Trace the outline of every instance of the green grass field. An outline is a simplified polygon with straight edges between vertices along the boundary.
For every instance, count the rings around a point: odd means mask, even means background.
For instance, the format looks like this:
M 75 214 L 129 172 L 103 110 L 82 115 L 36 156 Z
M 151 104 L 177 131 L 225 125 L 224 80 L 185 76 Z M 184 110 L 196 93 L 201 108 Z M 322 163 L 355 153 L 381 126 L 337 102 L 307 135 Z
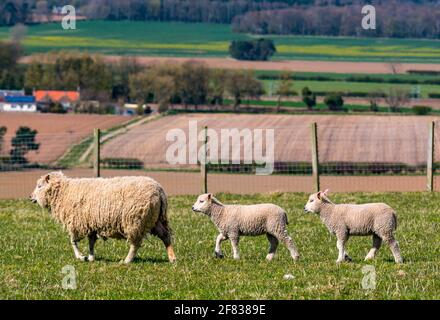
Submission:
M 89 263 L 75 261 L 66 233 L 50 218 L 49 213 L 26 201 L 0 201 L 0 245 L 2 253 L 0 257 L 0 299 L 279 299 L 439 299 L 440 271 L 440 217 L 439 212 L 440 194 L 418 193 L 359 194 L 335 194 L 332 199 L 337 202 L 372 202 L 385 201 L 397 210 L 399 225 L 397 235 L 405 261 L 404 265 L 396 265 L 388 248 L 382 247 L 376 261 L 369 263 L 376 269 L 376 290 L 364 290 L 361 285 L 364 275 L 361 270 L 366 264 L 363 260 L 371 245 L 371 239 L 363 237 L 352 238 L 348 245 L 348 251 L 355 262 L 339 265 L 335 263 L 337 255 L 334 236 L 330 235 L 317 216 L 303 213 L 302 207 L 307 198 L 306 194 L 282 194 L 239 196 L 222 194 L 217 196 L 226 203 L 237 203 L 274 202 L 288 210 L 289 229 L 302 255 L 302 260 L 296 264 L 291 260 L 286 249 L 281 246 L 275 259 L 270 263 L 264 260 L 268 246 L 266 237 L 242 238 L 240 245 L 242 260 L 234 261 L 231 257 L 231 245 L 225 241 L 223 248 L 227 256 L 222 260 L 214 258 L 213 252 L 216 230 L 207 217 L 191 212 L 190 208 L 195 198 L 186 196 L 170 198 L 170 219 L 175 235 L 175 250 L 179 260 L 174 266 L 167 262 L 165 250 L 158 239 L 150 237 L 145 242 L 138 259 L 130 266 L 120 265 L 119 261 L 126 255 L 129 246 L 123 241 L 110 240 L 97 243 L 97 261 Z M 73 265 L 77 273 L 77 290 L 62 289 L 62 268 L 67 265 Z M 293 279 L 282 279 L 287 274 L 291 274 Z M 87 248 L 84 241 L 81 248 Z
M 72 49 L 86 50 L 105 54 L 128 55 L 193 56 L 214 57 L 226 57 L 230 40 L 245 39 L 255 37 L 250 35 L 233 33 L 229 25 L 196 23 L 115 21 L 86 21 L 77 23 L 77 30 L 63 30 L 58 23 L 30 26 L 24 43 L 27 53 L 46 52 L 51 50 Z M 338 38 L 330 37 L 273 36 L 267 36 L 275 41 L 278 51 L 274 59 L 288 59 L 372 61 L 440 62 L 440 41 L 417 39 Z M 3 27 L 0 30 L 0 39 L 9 38 L 9 28 Z
M 308 87 L 315 92 L 354 92 L 358 93 L 387 92 L 392 88 L 397 88 L 410 93 L 414 86 L 410 84 L 397 84 L 379 83 L 369 82 L 365 83 L 357 82 L 335 81 L 293 81 L 293 88 L 297 93 L 301 93 L 302 88 Z M 433 93 L 440 94 L 440 85 L 420 85 L 421 98 L 429 98 L 427 94 Z M 276 91 L 275 90 L 278 81 L 265 80 L 264 83 L 266 92 Z

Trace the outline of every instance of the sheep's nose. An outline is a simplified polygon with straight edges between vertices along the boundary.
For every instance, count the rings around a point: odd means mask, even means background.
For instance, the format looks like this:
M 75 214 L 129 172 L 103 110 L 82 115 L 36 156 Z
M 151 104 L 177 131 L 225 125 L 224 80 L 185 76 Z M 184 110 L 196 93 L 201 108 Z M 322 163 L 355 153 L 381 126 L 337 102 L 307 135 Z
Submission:
M 194 206 L 192 206 L 192 210 L 194 210 Z

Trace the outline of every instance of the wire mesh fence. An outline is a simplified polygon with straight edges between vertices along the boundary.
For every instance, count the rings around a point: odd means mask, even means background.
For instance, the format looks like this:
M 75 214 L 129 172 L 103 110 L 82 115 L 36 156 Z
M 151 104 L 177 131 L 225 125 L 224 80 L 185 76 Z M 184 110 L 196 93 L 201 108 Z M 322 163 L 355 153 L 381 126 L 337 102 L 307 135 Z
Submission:
M 163 128 L 151 129 L 141 127 L 110 137 L 101 137 L 99 157 L 100 175 L 104 177 L 134 175 L 149 176 L 159 181 L 170 195 L 187 194 L 199 194 L 203 189 L 205 178 L 208 192 L 227 192 L 241 194 L 276 192 L 311 192 L 315 190 L 316 179 L 313 175 L 313 143 L 310 123 L 296 123 L 289 126 L 278 126 L 267 123 L 249 128 L 241 128 L 237 122 L 220 121 L 216 124 L 200 121 L 196 127 Z M 360 124 L 318 123 L 317 136 L 317 154 L 320 183 L 321 188 L 329 188 L 335 192 L 379 192 L 424 191 L 428 189 L 429 140 L 430 136 L 428 122 L 417 121 L 396 126 L 383 122 Z M 38 178 L 48 171 L 63 170 L 69 177 L 92 177 L 96 175 L 95 146 L 93 133 L 86 137 L 67 133 L 52 135 L 24 133 L 20 135 L 3 135 L 0 152 L 0 198 L 26 198 L 32 191 Z M 436 161 L 440 161 L 440 133 L 437 125 L 434 130 L 433 149 L 433 175 L 440 174 L 440 167 Z M 206 155 L 206 179 L 200 172 L 204 165 Z M 434 178 L 433 188 L 438 191 L 440 187 Z M 204 145 L 205 134 L 208 142 L 205 150 Z

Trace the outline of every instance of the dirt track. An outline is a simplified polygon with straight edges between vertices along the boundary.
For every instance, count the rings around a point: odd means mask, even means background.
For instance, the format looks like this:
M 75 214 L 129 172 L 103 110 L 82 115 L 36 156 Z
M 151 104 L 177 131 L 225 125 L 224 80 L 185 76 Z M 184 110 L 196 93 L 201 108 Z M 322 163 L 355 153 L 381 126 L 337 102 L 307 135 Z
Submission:
M 293 60 L 257 62 L 253 61 L 240 61 L 229 58 L 194 58 L 172 57 L 136 57 L 140 63 L 146 65 L 160 63 L 182 63 L 189 60 L 193 60 L 202 61 L 212 68 L 241 69 L 264 70 L 286 71 L 307 72 L 349 73 L 385 74 L 400 73 L 405 73 L 409 70 L 423 70 L 440 71 L 440 64 L 401 63 L 356 62 L 323 61 Z M 107 62 L 114 62 L 122 58 L 120 56 L 109 55 L 104 57 Z M 21 63 L 28 63 L 32 60 L 33 56 L 27 56 L 21 59 Z
M 210 192 L 226 192 L 238 194 L 245 194 L 278 192 L 312 192 L 312 179 L 308 176 L 263 176 L 228 174 L 208 174 L 208 187 Z M 426 177 L 421 176 L 323 176 L 320 183 L 334 192 L 403 192 L 422 191 L 426 190 Z M 196 195 L 200 193 L 200 174 L 196 172 L 152 172 L 125 170 L 102 170 L 103 177 L 137 175 L 147 175 L 159 181 L 164 187 L 168 195 Z M 42 170 L 33 170 L 17 172 L 0 172 L 0 199 L 9 199 L 28 198 L 35 186 L 36 180 L 48 171 Z M 90 177 L 94 174 L 91 169 L 76 169 L 74 170 L 64 170 L 65 174 L 71 177 Z M 436 191 L 440 185 L 436 178 Z

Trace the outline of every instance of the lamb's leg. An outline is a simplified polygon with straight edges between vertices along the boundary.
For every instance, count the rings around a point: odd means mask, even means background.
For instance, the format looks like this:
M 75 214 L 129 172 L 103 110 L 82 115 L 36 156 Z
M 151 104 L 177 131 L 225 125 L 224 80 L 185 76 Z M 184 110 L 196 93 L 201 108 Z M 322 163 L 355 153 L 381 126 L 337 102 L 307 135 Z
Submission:
M 366 261 L 374 259 L 377 253 L 377 252 L 380 248 L 382 243 L 382 239 L 378 236 L 377 235 L 373 235 L 373 245 L 369 252 L 365 258 Z
M 215 248 L 215 251 L 216 257 L 221 258 L 223 258 L 224 257 L 221 250 L 221 242 L 227 239 L 227 237 L 221 233 L 217 236 Z
M 346 238 L 338 238 L 337 243 L 337 247 L 339 251 L 338 258 L 336 262 L 339 263 L 344 262 L 345 260 L 345 244 L 347 240 Z
M 130 247 L 129 252 L 124 261 L 125 264 L 127 264 L 131 263 L 134 259 L 140 246 L 140 244 L 130 243 Z
M 270 234 L 267 234 L 267 237 L 270 244 L 268 256 L 267 254 L 266 258 L 269 262 L 270 261 L 272 260 L 276 252 L 278 245 L 279 242 L 277 238 L 274 236 Z
M 77 239 L 73 236 L 71 236 L 71 239 L 70 239 L 74 253 L 76 258 L 82 261 L 87 261 L 87 257 L 83 255 L 80 251 L 78 247 L 78 243 L 80 239 Z
M 278 236 L 278 239 L 284 243 L 287 247 L 290 253 L 292 258 L 296 261 L 299 260 L 299 254 L 293 241 L 291 237 L 288 234 L 286 229 L 283 233 Z
M 396 263 L 403 263 L 403 259 L 402 259 L 398 242 L 393 238 L 395 237 L 391 237 L 387 239 L 384 239 L 388 245 L 389 245 L 393 255 Z
M 233 235 L 235 236 L 230 236 L 231 244 L 232 244 L 233 254 L 233 258 L 237 260 L 240 259 L 239 252 L 239 246 L 238 248 L 239 242 L 239 236 L 237 235 Z
M 97 239 L 97 237 L 96 233 L 95 233 L 88 235 L 89 245 L 89 252 L 88 261 L 93 261 L 95 260 L 94 249 L 95 244 Z
M 168 227 L 164 226 L 162 222 L 158 221 L 156 225 L 151 232 L 152 234 L 157 236 L 161 239 L 164 244 L 166 248 L 169 261 L 172 263 L 176 261 L 176 259 L 173 248 L 172 243 L 171 231 Z

